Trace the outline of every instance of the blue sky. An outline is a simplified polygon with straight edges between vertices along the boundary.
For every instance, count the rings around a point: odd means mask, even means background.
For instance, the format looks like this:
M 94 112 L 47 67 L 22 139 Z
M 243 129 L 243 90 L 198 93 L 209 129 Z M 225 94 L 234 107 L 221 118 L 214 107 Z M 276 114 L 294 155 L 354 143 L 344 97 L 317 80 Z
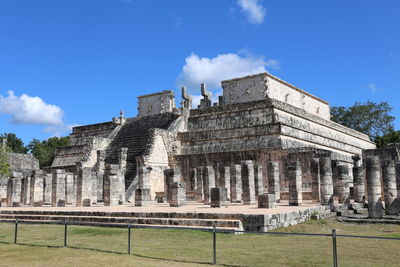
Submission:
M 191 94 L 199 95 L 201 81 L 205 82 L 217 95 L 220 90 L 218 81 L 265 70 L 335 105 L 350 106 L 356 101 L 388 101 L 394 109 L 392 115 L 400 118 L 399 84 L 400 74 L 400 1 L 394 0 L 377 1 L 365 0 L 344 1 L 312 0 L 167 0 L 0 0 L 0 132 L 14 132 L 27 143 L 33 138 L 44 139 L 54 135 L 68 135 L 71 125 L 82 125 L 109 121 L 123 109 L 128 117 L 135 116 L 137 112 L 137 96 L 167 89 L 174 89 L 179 103 L 179 85 L 187 85 Z M 396 129 L 400 129 L 400 119 L 396 119 Z

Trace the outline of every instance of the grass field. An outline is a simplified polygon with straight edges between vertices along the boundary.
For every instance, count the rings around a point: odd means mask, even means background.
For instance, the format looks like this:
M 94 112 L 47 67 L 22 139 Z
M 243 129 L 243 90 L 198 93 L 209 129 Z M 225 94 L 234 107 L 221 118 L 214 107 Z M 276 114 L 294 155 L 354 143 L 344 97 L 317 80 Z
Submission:
M 14 225 L 2 223 L 0 227 L 0 266 L 192 266 L 210 264 L 212 260 L 212 233 L 188 230 L 132 229 L 132 255 L 127 255 L 127 229 L 74 226 L 69 226 L 68 237 L 68 248 L 63 247 L 63 240 L 64 228 L 60 225 L 33 225 L 19 224 L 18 245 L 13 245 L 14 231 Z M 217 233 L 217 264 L 229 266 L 275 266 L 279 265 L 292 266 L 332 266 L 332 241 L 330 237 L 299 236 L 286 236 L 243 234 L 238 235 Z M 400 240 L 378 240 L 337 237 L 339 266 L 400 266 L 399 256 L 400 246 Z M 278 230 L 282 232 L 307 233 L 331 233 L 331 229 L 337 229 L 337 234 L 369 235 L 389 237 L 400 237 L 400 226 L 394 225 L 356 225 L 342 224 L 333 220 L 310 221 L 306 223 Z

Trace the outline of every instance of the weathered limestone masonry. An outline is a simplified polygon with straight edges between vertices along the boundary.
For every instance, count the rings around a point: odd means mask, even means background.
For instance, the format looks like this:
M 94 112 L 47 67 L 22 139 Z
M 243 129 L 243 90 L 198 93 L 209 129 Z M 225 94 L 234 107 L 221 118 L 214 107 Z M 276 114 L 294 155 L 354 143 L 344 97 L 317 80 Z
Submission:
M 72 204 L 72 205 L 76 204 L 75 186 L 75 176 L 73 172 L 66 172 L 65 190 L 66 196 L 66 204 Z
M 64 207 L 66 204 L 66 189 L 65 185 L 66 177 L 65 171 L 61 169 L 54 169 L 53 172 L 52 185 L 53 183 L 52 192 L 52 201 L 51 203 L 53 207 Z
M 299 161 L 293 161 L 295 162 L 290 162 L 288 167 L 287 168 L 289 183 L 289 205 L 297 206 L 302 204 L 302 170 Z
M 395 215 L 399 214 L 399 209 L 395 206 L 395 202 L 398 196 L 397 194 L 396 179 L 396 173 L 395 164 L 393 160 L 390 160 L 382 162 L 382 175 L 384 186 L 384 193 L 385 209 L 385 213 L 388 215 Z
M 311 162 L 312 183 L 312 195 L 313 199 L 317 202 L 319 202 L 321 201 L 320 174 L 320 169 L 319 158 L 313 158 Z
M 120 188 L 121 178 L 120 180 L 119 166 L 115 164 L 106 164 L 105 168 L 104 185 L 104 205 L 107 206 L 115 206 L 120 204 L 119 194 L 118 189 Z
M 260 194 L 258 197 L 258 208 L 274 208 L 276 207 L 276 203 L 275 194 Z
M 210 206 L 215 208 L 220 207 L 227 206 L 227 189 L 223 187 L 214 187 L 216 188 L 211 188 L 211 202 Z
M 8 205 L 39 204 L 88 206 L 95 205 L 119 205 L 130 201 L 141 207 L 156 199 L 161 203 L 166 198 L 170 206 L 182 206 L 188 200 L 193 200 L 216 207 L 231 205 L 259 203 L 260 208 L 273 208 L 280 200 L 289 200 L 290 205 L 301 205 L 304 199 L 322 203 L 321 212 L 325 213 L 333 202 L 335 192 L 341 203 L 348 203 L 352 190 L 355 202 L 363 202 L 366 194 L 362 163 L 366 164 L 368 193 L 371 217 L 380 217 L 384 211 L 379 209 L 380 197 L 380 166 L 376 172 L 376 162 L 365 160 L 370 156 L 379 156 L 381 161 L 393 160 L 388 164 L 382 164 L 385 187 L 386 213 L 395 213 L 389 208 L 395 202 L 393 164 L 397 163 L 397 189 L 400 193 L 399 145 L 378 151 L 368 136 L 330 121 L 329 103 L 267 73 L 253 75 L 222 81 L 223 95 L 219 97 L 218 103 L 212 103 L 212 94 L 206 88 L 205 84 L 200 85 L 202 98 L 197 109 L 191 109 L 191 98 L 182 87 L 182 108 L 176 108 L 173 91 L 165 91 L 138 97 L 138 116 L 125 119 L 123 111 L 109 122 L 74 127 L 68 145 L 57 150 L 52 166 L 41 174 L 37 161 L 30 155 L 10 154 L 13 173 L 21 173 L 6 182 L 0 180 L 0 198 L 7 198 Z M 289 219 L 271 217 L 265 218 L 265 230 L 309 218 L 311 214 L 298 212 Z M 6 186 L 7 190 L 6 196 L 2 197 Z
M 241 165 L 231 163 L 230 167 L 231 183 L 231 202 L 235 203 L 239 203 L 242 202 L 242 178 Z
M 340 165 L 342 166 L 338 166 L 338 199 L 340 204 L 346 204 L 350 203 L 350 192 L 349 181 L 350 179 L 349 170 L 348 166 L 344 165 Z
M 104 180 L 105 160 L 105 150 L 98 150 L 97 153 L 96 173 L 97 175 L 97 196 L 98 202 L 103 202 L 104 197 L 103 194 L 104 194 L 103 187 Z
M 42 170 L 38 170 L 33 172 L 30 185 L 30 206 L 37 207 L 39 207 L 43 205 L 44 183 L 44 174 Z
M 167 197 L 167 201 L 170 202 L 171 200 L 172 193 L 171 190 L 171 185 L 172 183 L 176 183 L 181 181 L 181 174 L 179 169 L 177 168 L 169 168 L 171 169 L 166 169 L 164 172 L 164 184 L 165 188 L 164 190 L 166 193 Z
M 90 206 L 92 194 L 91 195 L 92 183 L 91 184 L 92 177 L 92 173 L 91 168 L 85 167 L 84 168 L 81 164 L 77 164 L 77 173 L 78 171 L 77 182 L 76 202 L 76 206 Z
M 139 167 L 138 174 L 138 179 L 139 177 L 138 183 L 138 187 L 135 191 L 135 206 L 144 206 L 149 204 L 150 198 L 150 187 L 149 174 L 150 172 L 149 167 L 143 166 L 145 167 Z
M 15 207 L 19 207 L 21 204 L 22 181 L 22 173 L 20 172 L 12 172 L 11 184 L 11 188 L 10 197 L 9 206 Z
M 330 158 L 326 157 L 321 157 L 320 160 L 320 170 L 321 186 L 320 184 L 321 192 L 321 204 L 323 205 L 327 205 L 333 201 L 333 188 L 332 173 L 331 162 Z
M 255 203 L 256 199 L 255 189 L 254 178 L 254 165 L 252 161 L 242 161 L 241 164 L 242 188 L 243 186 L 243 203 L 246 205 L 250 204 Z
M 365 191 L 364 172 L 364 168 L 361 166 L 357 166 L 353 167 L 353 179 L 354 177 L 353 197 L 355 202 L 361 203 L 365 201 Z
M 267 163 L 268 175 L 268 184 L 269 190 L 268 188 L 268 193 L 273 194 L 275 194 L 275 198 L 278 203 L 280 202 L 280 177 L 279 166 L 279 162 L 275 161 L 271 161 Z
M 204 191 L 204 203 L 206 204 L 210 204 L 210 196 L 211 188 L 214 188 L 215 186 L 215 174 L 214 170 L 212 166 L 203 166 L 201 174 L 202 174 L 203 187 Z
M 399 199 L 400 197 L 400 162 L 396 162 L 395 166 L 396 170 L 396 177 L 397 191 L 397 195 Z
M 384 214 L 384 209 L 382 204 L 381 187 L 380 160 L 378 156 L 371 156 L 366 159 L 366 174 L 368 201 L 368 205 L 369 217 L 374 218 L 382 218 Z
M 264 180 L 262 170 L 262 166 L 256 165 L 254 166 L 255 190 L 256 198 L 260 195 L 264 193 L 265 190 L 264 185 Z

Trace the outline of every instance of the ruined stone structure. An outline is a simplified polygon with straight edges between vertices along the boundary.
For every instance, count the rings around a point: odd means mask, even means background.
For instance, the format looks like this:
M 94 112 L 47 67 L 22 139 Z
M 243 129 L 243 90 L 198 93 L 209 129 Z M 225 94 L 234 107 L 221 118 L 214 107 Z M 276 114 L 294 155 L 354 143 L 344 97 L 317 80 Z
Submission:
M 68 146 L 58 149 L 50 170 L 39 171 L 36 165 L 29 169 L 15 170 L 9 182 L 0 181 L 0 197 L 8 200 L 9 205 L 37 205 L 50 204 L 54 206 L 73 205 L 80 206 L 103 205 L 107 206 L 133 202 L 137 206 L 146 206 L 150 201 L 168 202 L 170 206 L 180 207 L 190 200 L 217 207 L 228 205 L 248 205 L 257 204 L 261 208 L 272 208 L 281 201 L 288 201 L 292 205 L 301 205 L 303 201 L 311 200 L 322 205 L 332 205 L 335 195 L 343 205 L 353 201 L 363 203 L 368 199 L 374 204 L 370 207 L 372 217 L 381 217 L 380 203 L 385 199 L 387 214 L 396 214 L 396 201 L 399 189 L 399 150 L 397 146 L 378 151 L 368 136 L 331 121 L 329 103 L 267 73 L 253 75 L 222 81 L 223 94 L 217 103 L 212 103 L 211 93 L 207 90 L 205 84 L 200 85 L 202 98 L 197 109 L 191 109 L 192 99 L 183 86 L 181 108 L 175 107 L 175 96 L 171 90 L 138 97 L 138 116 L 125 119 L 123 111 L 111 121 L 97 124 L 73 127 Z M 377 184 L 381 167 L 369 161 L 371 157 L 378 157 L 377 163 L 385 162 L 383 172 L 384 185 Z

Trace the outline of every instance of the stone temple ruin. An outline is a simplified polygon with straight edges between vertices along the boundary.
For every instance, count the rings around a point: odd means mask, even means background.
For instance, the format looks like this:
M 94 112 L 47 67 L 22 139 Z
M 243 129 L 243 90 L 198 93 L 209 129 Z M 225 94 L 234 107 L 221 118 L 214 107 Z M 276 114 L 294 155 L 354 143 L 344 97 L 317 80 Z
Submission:
M 329 103 L 267 73 L 253 75 L 222 81 L 223 95 L 219 97 L 218 103 L 212 103 L 211 94 L 202 83 L 201 88 L 202 99 L 198 107 L 191 110 L 192 98 L 182 87 L 181 108 L 176 108 L 173 91 L 165 91 L 138 97 L 138 116 L 126 119 L 123 112 L 109 122 L 73 127 L 69 145 L 58 149 L 52 167 L 40 171 L 36 165 L 23 168 L 12 168 L 11 179 L 2 179 L 0 185 L 1 206 L 44 205 L 61 206 L 91 206 L 96 205 L 113 206 L 129 203 L 136 206 L 167 203 L 173 207 L 183 206 L 189 202 L 203 203 L 215 208 L 233 205 L 256 205 L 261 209 L 275 208 L 278 203 L 286 202 L 292 206 L 300 206 L 307 201 L 315 204 L 319 212 L 337 211 L 342 212 L 365 213 L 367 201 L 369 217 L 382 217 L 386 214 L 399 214 L 400 180 L 399 148 L 395 146 L 378 150 L 368 136 L 331 121 Z M 280 226 L 285 225 L 284 219 L 267 216 L 257 229 L 268 230 L 270 225 Z M 299 214 L 305 218 L 311 214 Z M 271 225 L 269 220 L 276 220 Z

